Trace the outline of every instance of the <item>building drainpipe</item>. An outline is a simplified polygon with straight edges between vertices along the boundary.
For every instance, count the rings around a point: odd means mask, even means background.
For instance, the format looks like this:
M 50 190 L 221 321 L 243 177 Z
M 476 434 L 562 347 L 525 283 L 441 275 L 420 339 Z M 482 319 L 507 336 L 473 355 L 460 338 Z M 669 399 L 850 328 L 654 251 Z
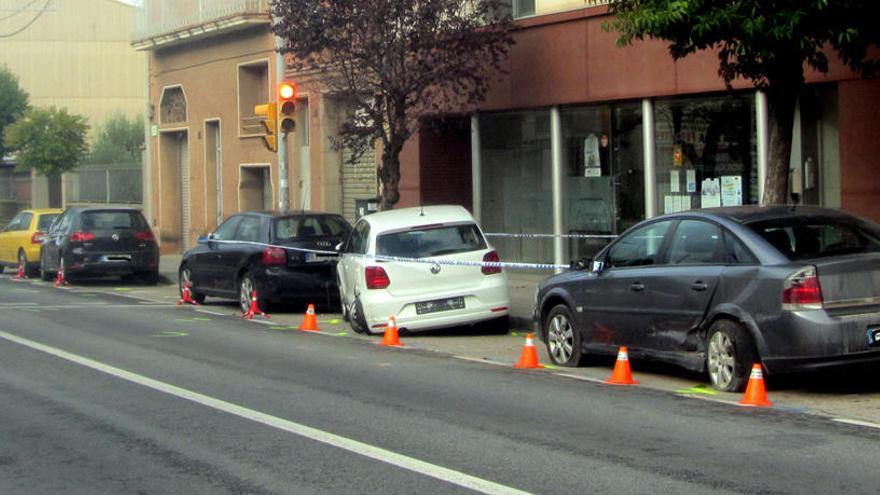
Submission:
M 481 163 L 480 124 L 479 115 L 475 112 L 470 118 L 471 138 L 472 190 L 472 209 L 474 218 L 477 220 L 478 224 L 482 224 L 481 213 L 482 190 L 481 177 L 482 164 Z
M 151 149 L 152 141 L 152 129 L 153 109 L 151 100 L 150 87 L 149 54 L 145 54 L 144 59 L 144 89 L 146 97 L 144 138 L 145 145 L 142 160 L 142 209 L 145 217 L 155 226 L 152 215 L 153 208 L 152 203 L 152 184 L 151 180 L 152 174 L 152 153 Z
M 757 178 L 758 204 L 763 205 L 764 189 L 768 164 L 769 137 L 768 114 L 768 109 L 767 96 L 765 92 L 758 90 L 755 95 L 756 128 L 757 148 Z
M 563 206 L 564 184 L 562 156 L 563 150 L 561 124 L 561 115 L 559 107 L 552 107 L 551 112 L 551 152 L 552 174 L 553 220 L 553 233 L 558 237 L 554 237 L 554 263 L 560 265 L 565 264 L 565 250 L 566 244 L 565 239 L 559 236 L 564 235 L 564 210 Z M 557 273 L 562 271 L 557 269 Z
M 653 101 L 648 98 L 642 99 L 643 135 L 644 175 L 645 218 L 651 218 L 657 215 L 656 186 L 656 164 L 655 131 L 654 110 Z

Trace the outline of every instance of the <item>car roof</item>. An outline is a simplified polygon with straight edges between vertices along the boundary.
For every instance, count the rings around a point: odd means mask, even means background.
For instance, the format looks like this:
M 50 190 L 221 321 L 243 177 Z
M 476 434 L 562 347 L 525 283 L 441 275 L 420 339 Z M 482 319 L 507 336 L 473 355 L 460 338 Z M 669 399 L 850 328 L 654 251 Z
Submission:
M 747 205 L 749 206 L 725 207 L 701 209 L 665 215 L 665 217 L 673 218 L 683 216 L 702 216 L 723 218 L 741 224 L 784 218 L 819 216 L 827 217 L 832 216 L 852 218 L 852 215 L 837 209 L 809 206 L 767 206 Z
M 432 205 L 434 206 L 413 207 L 389 210 L 372 213 L 364 217 L 371 225 L 375 231 L 386 231 L 421 225 L 469 222 L 475 222 L 473 217 L 463 206 L 453 205 Z
M 141 208 L 137 208 L 118 206 L 91 206 L 87 207 L 71 207 L 67 209 L 71 211 L 85 213 L 83 212 L 104 211 L 126 211 L 141 212 Z
M 252 211 L 244 211 L 236 213 L 235 215 L 246 214 L 262 216 L 266 216 L 274 218 L 282 218 L 302 216 L 328 216 L 341 217 L 340 214 L 321 211 L 309 210 L 290 211 L 283 213 L 277 211 L 261 210 L 254 210 Z
M 37 215 L 52 214 L 59 214 L 63 212 L 63 209 L 51 208 L 42 208 L 40 209 L 27 209 L 22 212 L 29 212 Z

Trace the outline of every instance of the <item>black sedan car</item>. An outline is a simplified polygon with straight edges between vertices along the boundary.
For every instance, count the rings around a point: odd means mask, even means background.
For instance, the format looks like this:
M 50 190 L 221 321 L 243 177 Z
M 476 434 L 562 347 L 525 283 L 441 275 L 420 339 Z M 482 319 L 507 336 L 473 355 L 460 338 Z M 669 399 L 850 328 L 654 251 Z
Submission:
M 337 283 L 335 246 L 347 238 L 351 230 L 350 224 L 339 215 L 316 212 L 301 212 L 285 214 L 262 212 L 242 212 L 229 217 L 212 234 L 198 238 L 199 245 L 184 254 L 179 269 L 179 286 L 190 285 L 192 298 L 201 304 L 207 296 L 238 299 L 243 312 L 248 310 L 252 291 L 256 289 L 260 308 L 266 308 L 267 303 L 311 303 L 334 307 L 338 306 L 339 294 Z
M 46 235 L 40 250 L 40 267 L 43 280 L 51 280 L 60 270 L 68 281 L 80 276 L 121 276 L 125 278 L 137 278 L 150 285 L 155 285 L 159 279 L 159 249 L 153 233 L 141 212 L 133 208 L 73 207 L 66 210 L 53 222 Z
M 553 363 L 575 367 L 591 353 L 613 354 L 622 345 L 628 346 L 630 356 L 651 358 L 670 362 L 698 371 L 707 371 L 714 388 L 733 392 L 744 388 L 752 363 L 760 363 L 768 373 L 803 370 L 852 362 L 880 361 L 880 226 L 838 210 L 808 207 L 734 207 L 691 211 L 657 217 L 634 226 L 592 259 L 577 264 L 576 269 L 542 281 L 536 294 L 535 322 Z

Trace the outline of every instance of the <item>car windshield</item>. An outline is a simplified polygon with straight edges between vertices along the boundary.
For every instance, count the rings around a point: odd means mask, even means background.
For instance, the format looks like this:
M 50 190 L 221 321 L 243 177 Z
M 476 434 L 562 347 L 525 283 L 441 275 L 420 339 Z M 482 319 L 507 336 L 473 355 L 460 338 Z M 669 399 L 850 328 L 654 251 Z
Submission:
M 132 211 L 88 211 L 83 213 L 80 223 L 82 231 L 104 230 L 145 229 L 146 225 L 142 217 L 138 212 Z
M 379 235 L 377 239 L 377 254 L 389 256 L 421 258 L 486 249 L 487 245 L 481 233 L 475 224 L 463 224 L 465 225 L 416 227 L 410 230 Z
M 342 217 L 327 215 L 309 215 L 307 216 L 296 216 L 280 218 L 276 219 L 274 229 L 277 240 L 309 239 L 308 238 L 329 236 L 342 237 L 346 237 L 351 229 L 347 222 Z
M 44 214 L 39 217 L 37 230 L 44 232 L 48 231 L 48 230 L 52 223 L 59 215 L 57 214 Z
M 852 219 L 829 217 L 791 217 L 757 222 L 747 225 L 771 244 L 784 255 L 792 260 L 802 260 L 861 253 L 880 252 L 880 228 Z

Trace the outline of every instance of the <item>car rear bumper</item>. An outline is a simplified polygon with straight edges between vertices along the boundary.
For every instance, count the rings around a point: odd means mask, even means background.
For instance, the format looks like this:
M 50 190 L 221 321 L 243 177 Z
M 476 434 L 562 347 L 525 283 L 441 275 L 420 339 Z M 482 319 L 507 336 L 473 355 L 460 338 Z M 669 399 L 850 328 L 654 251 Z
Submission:
M 367 326 L 373 332 L 381 332 L 386 325 L 389 316 L 395 317 L 398 328 L 414 331 L 443 328 L 473 324 L 509 316 L 510 306 L 506 277 L 500 276 L 485 277 L 481 285 L 472 289 L 455 292 L 434 293 L 426 292 L 419 295 L 404 297 L 395 297 L 384 290 L 366 291 L 361 293 L 360 298 Z M 465 308 L 422 314 L 417 314 L 415 303 L 453 298 L 463 296 Z
M 71 253 L 65 256 L 65 269 L 68 275 L 115 276 L 158 271 L 159 259 L 158 253 L 116 253 L 94 254 L 81 254 Z
M 325 265 L 323 266 L 306 266 L 301 269 L 290 267 L 266 267 L 258 273 L 256 282 L 262 298 L 276 302 L 291 301 L 319 304 L 339 305 L 339 292 L 336 280 L 336 272 L 333 266 Z
M 880 344 L 869 345 L 868 328 L 880 327 L 880 313 L 876 312 L 857 314 L 833 315 L 824 310 L 788 312 L 782 314 L 778 321 L 766 325 L 763 333 L 764 349 L 760 349 L 762 361 L 767 371 L 772 373 L 802 371 L 846 364 L 880 361 Z

